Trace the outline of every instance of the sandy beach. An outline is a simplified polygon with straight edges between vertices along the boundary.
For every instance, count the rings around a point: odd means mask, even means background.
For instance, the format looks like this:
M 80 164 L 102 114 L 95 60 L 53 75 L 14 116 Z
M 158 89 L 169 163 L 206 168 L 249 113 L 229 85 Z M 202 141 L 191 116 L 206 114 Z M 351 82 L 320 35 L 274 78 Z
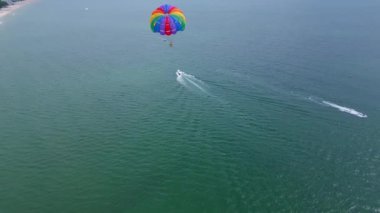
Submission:
M 30 0 L 26 0 L 24 1 L 16 2 L 15 4 L 11 5 L 7 6 L 9 7 L 1 8 L 0 11 L 0 19 L 2 19 L 4 17 L 13 13 L 18 9 L 22 7 L 31 2 Z

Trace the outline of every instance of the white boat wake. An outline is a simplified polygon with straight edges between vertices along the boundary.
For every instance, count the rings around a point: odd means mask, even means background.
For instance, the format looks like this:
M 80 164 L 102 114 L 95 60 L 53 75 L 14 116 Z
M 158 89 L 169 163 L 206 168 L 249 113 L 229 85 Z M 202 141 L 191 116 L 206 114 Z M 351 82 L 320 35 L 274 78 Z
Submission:
M 335 103 L 318 98 L 313 97 L 309 97 L 308 99 L 313 102 L 321 105 L 334 108 L 339 110 L 339 111 L 347 113 L 361 118 L 365 118 L 369 117 L 367 115 L 352 108 L 347 107 L 339 105 Z
M 177 81 L 182 85 L 188 89 L 193 91 L 197 91 L 207 95 L 210 95 L 208 91 L 206 90 L 206 86 L 204 82 L 198 79 L 194 76 L 186 73 L 180 70 L 177 70 L 176 74 L 177 76 Z
M 354 109 L 338 105 L 334 103 L 327 101 L 322 101 L 322 103 L 330 107 L 332 107 L 338 109 L 339 111 L 348 113 L 352 115 L 354 115 L 361 118 L 367 118 L 368 116 L 366 114 L 359 112 Z

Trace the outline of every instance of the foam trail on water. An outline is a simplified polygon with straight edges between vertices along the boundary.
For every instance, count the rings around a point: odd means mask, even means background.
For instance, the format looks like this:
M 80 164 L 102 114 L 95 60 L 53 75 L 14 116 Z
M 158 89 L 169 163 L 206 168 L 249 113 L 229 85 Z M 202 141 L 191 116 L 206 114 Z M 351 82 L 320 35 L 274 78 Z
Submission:
M 322 101 L 322 103 L 330 107 L 332 107 L 338 109 L 340 111 L 348 113 L 356 116 L 362 118 L 367 118 L 368 116 L 366 114 L 359 112 L 354 109 L 338 105 L 334 103 L 327 101 Z
M 178 82 L 182 85 L 187 88 L 189 88 L 188 83 L 184 80 L 183 76 L 178 76 L 177 79 Z
M 323 103 L 323 99 L 316 97 L 311 96 L 307 98 L 309 99 L 308 100 L 319 105 L 325 105 Z
M 207 91 L 201 86 L 197 83 L 190 79 L 187 79 L 190 83 L 200 90 L 205 93 L 207 93 Z
M 177 74 L 177 81 L 188 89 L 198 91 L 208 95 L 210 95 L 206 89 L 205 88 L 205 83 L 194 76 L 186 73 L 182 71 L 178 70 L 176 74 Z
M 335 108 L 342 112 L 343 112 L 362 118 L 366 118 L 369 117 L 365 114 L 354 109 L 347 107 L 338 105 L 338 104 L 328 101 L 322 99 L 317 97 L 313 97 L 311 96 L 307 98 L 309 99 L 308 100 L 319 105 Z

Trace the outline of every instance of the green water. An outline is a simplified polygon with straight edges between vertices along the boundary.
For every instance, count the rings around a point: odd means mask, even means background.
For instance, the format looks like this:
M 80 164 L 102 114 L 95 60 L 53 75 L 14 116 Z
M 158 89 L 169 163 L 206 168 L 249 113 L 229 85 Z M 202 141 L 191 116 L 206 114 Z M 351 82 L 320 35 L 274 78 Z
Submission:
M 173 37 L 174 47 L 170 48 L 159 36 L 150 32 L 148 21 L 150 12 L 163 2 L 158 1 L 120 0 L 106 2 L 97 0 L 67 1 L 39 0 L 2 19 L 0 26 L 0 212 L 270 212 L 380 212 L 380 12 L 380 2 L 373 0 L 353 1 L 256 0 L 218 1 L 214 0 L 168 1 L 184 10 L 188 20 L 188 30 Z M 187 73 L 183 78 L 176 79 L 177 68 Z M 323 100 L 338 104 L 339 108 L 326 105 Z M 359 113 L 366 114 L 367 118 L 358 117 Z

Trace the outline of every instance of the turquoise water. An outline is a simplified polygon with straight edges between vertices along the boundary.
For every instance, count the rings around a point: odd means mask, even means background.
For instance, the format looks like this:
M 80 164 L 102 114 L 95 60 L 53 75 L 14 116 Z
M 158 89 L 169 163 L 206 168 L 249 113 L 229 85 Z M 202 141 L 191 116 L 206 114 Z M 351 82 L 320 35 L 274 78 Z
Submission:
M 380 95 L 379 91 L 380 75 L 380 3 L 374 0 L 354 1 L 255 0 L 221 1 L 168 1 L 184 10 L 188 20 L 188 30 L 172 38 L 173 49 L 159 36 L 150 32 L 148 23 L 150 12 L 162 2 L 158 1 L 119 0 L 107 2 L 85 0 L 79 1 L 49 1 L 39 0 L 2 19 L 0 29 L 0 212 L 291 212 L 380 212 Z M 177 79 L 176 74 L 177 69 L 184 71 L 185 75 Z

